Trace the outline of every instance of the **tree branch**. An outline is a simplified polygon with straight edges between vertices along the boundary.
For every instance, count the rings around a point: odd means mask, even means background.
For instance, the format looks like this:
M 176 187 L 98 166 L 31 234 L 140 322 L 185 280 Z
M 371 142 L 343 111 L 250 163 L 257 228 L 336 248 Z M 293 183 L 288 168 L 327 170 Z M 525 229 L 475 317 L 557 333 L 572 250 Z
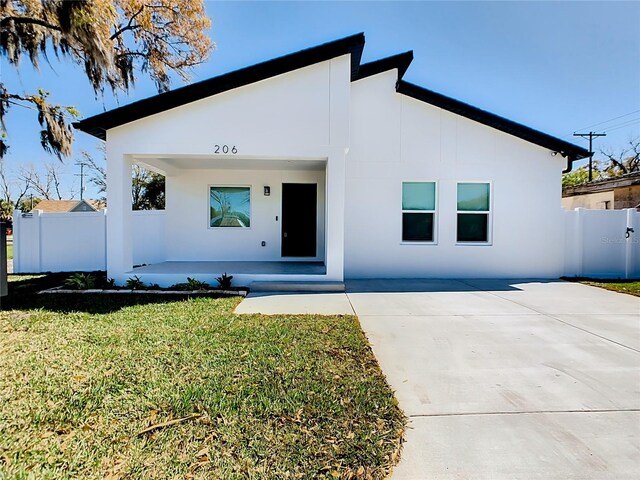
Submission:
M 33 24 L 45 27 L 54 30 L 58 31 L 62 31 L 61 26 L 54 25 L 40 19 L 27 17 L 22 17 L 8 16 L 10 17 L 5 17 L 0 20 L 0 28 L 4 28 L 12 22 L 18 24 Z
M 112 40 L 116 39 L 119 36 L 124 32 L 128 30 L 131 30 L 136 29 L 140 27 L 139 25 L 133 25 L 133 23 L 134 19 L 144 11 L 145 7 L 145 5 L 143 5 L 136 13 L 132 15 L 127 24 L 127 25 L 117 30 L 110 38 Z

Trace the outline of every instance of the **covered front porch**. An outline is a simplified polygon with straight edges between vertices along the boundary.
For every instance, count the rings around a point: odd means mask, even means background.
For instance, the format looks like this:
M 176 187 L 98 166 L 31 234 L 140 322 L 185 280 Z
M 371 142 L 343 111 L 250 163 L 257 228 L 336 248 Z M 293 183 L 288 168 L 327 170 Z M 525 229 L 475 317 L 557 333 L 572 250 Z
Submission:
M 281 58 L 275 61 L 276 75 L 263 64 L 189 88 L 174 91 L 84 120 L 80 127 L 106 141 L 109 214 L 106 235 L 108 276 L 121 286 L 134 274 L 166 279 L 154 282 L 162 286 L 186 279 L 187 273 L 155 273 L 135 271 L 133 265 L 189 262 L 181 265 L 196 268 L 200 262 L 323 262 L 326 273 L 241 273 L 227 271 L 230 275 L 281 278 L 286 275 L 290 281 L 342 281 L 344 276 L 345 171 L 350 142 L 351 79 L 359 57 L 359 48 L 350 41 L 321 49 L 322 57 L 306 54 L 288 66 Z M 132 212 L 132 164 L 137 164 L 165 175 L 165 213 L 152 220 L 153 228 L 143 226 Z M 298 195 L 291 193 L 290 185 L 299 186 Z
M 248 286 L 255 282 L 312 282 L 343 281 L 342 251 L 341 228 L 343 204 L 330 200 L 330 169 L 327 158 L 306 156 L 294 158 L 209 156 L 197 155 L 124 155 L 125 163 L 135 164 L 164 175 L 166 206 L 165 211 L 124 213 L 116 241 L 126 240 L 121 273 L 112 268 L 114 256 L 108 254 L 109 274 L 120 284 L 135 275 L 147 284 L 156 284 L 165 287 L 184 282 L 189 277 L 217 286 L 217 278 L 223 274 L 233 275 L 233 285 Z

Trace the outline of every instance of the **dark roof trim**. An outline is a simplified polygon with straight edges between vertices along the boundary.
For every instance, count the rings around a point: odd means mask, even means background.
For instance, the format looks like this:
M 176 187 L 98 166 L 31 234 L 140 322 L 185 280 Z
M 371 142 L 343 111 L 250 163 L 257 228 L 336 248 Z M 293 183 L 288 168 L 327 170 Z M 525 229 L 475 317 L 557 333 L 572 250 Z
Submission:
M 74 123 L 74 127 L 105 141 L 107 130 L 127 123 L 239 87 L 247 85 L 308 66 L 347 54 L 351 54 L 351 79 L 353 80 L 358 74 L 365 38 L 363 32 L 355 35 L 273 59 L 170 91 L 117 108 Z
M 130 122 L 230 90 L 347 54 L 351 54 L 351 82 L 393 69 L 398 69 L 397 92 L 466 117 L 559 153 L 567 158 L 568 167 L 566 171 L 570 171 L 573 161 L 590 156 L 589 152 L 585 149 L 512 121 L 427 89 L 408 83 L 402 79 L 413 59 L 413 51 L 407 52 L 360 65 L 365 39 L 363 32 L 348 37 L 277 58 L 186 86 L 126 105 L 88 118 L 72 124 L 79 129 L 105 141 L 107 130 Z
M 451 112 L 455 113 L 483 124 L 559 153 L 567 158 L 569 170 L 572 162 L 589 156 L 589 151 L 583 148 L 523 125 L 465 103 L 404 81 L 400 81 L 397 88 L 397 92 Z
M 403 53 L 378 60 L 361 65 L 357 75 L 352 81 L 356 81 L 374 75 L 394 69 L 398 69 L 398 81 L 402 80 L 403 77 L 414 58 L 413 51 L 408 51 Z

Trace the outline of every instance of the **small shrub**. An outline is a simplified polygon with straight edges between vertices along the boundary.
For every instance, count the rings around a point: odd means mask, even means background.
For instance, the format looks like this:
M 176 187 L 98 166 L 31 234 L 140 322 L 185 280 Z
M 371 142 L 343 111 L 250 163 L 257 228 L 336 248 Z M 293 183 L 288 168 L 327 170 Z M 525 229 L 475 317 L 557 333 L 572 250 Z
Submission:
M 226 271 L 222 276 L 216 278 L 219 284 L 220 288 L 224 289 L 228 289 L 231 287 L 233 276 L 231 275 L 227 275 Z
M 141 290 L 146 288 L 146 286 L 144 282 L 140 280 L 138 276 L 134 276 L 127 279 L 125 286 L 127 289 L 136 290 Z
M 193 290 L 205 290 L 209 288 L 210 287 L 208 283 L 203 281 L 199 281 L 199 280 L 193 278 L 187 277 L 187 285 L 189 285 L 190 289 Z
M 156 283 L 152 284 L 151 283 L 148 287 L 149 290 L 159 290 L 162 288 Z
M 65 280 L 64 286 L 70 289 L 77 290 L 82 290 L 91 289 L 95 287 L 95 278 L 93 275 L 85 273 L 75 273 Z
M 112 278 L 108 278 L 106 281 L 106 287 L 109 288 L 115 288 L 116 286 L 115 281 L 116 280 Z
M 179 283 L 175 284 L 170 287 L 171 290 L 185 291 L 206 290 L 211 286 L 207 283 L 187 276 L 187 282 Z

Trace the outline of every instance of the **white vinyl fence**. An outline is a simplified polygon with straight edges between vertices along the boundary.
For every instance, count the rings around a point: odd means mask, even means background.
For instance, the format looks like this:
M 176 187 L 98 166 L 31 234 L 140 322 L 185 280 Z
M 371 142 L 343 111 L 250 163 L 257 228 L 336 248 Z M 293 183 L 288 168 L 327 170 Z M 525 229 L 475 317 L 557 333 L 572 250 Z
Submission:
M 32 273 L 52 271 L 83 271 L 106 270 L 106 210 L 101 212 L 55 213 L 35 212 L 31 214 L 14 213 L 14 273 Z M 565 212 L 565 227 L 564 238 L 554 239 L 565 243 L 565 262 L 563 269 L 565 276 L 584 276 L 606 278 L 640 278 L 640 213 L 632 209 L 624 210 L 590 210 L 580 208 Z M 164 211 L 137 211 L 133 214 L 133 248 L 134 264 L 149 264 L 164 261 L 166 257 L 164 241 L 166 224 Z
M 15 273 L 29 273 L 75 271 L 93 271 L 106 269 L 106 210 L 93 212 L 46 213 L 37 210 L 26 215 L 16 210 L 13 217 L 14 247 L 14 261 L 13 268 Z M 165 220 L 164 211 L 133 211 L 133 248 L 134 264 L 156 263 L 165 260 L 164 240 Z
M 640 213 L 634 209 L 618 210 L 602 210 L 579 208 L 565 212 L 565 275 L 604 278 L 640 278 Z

